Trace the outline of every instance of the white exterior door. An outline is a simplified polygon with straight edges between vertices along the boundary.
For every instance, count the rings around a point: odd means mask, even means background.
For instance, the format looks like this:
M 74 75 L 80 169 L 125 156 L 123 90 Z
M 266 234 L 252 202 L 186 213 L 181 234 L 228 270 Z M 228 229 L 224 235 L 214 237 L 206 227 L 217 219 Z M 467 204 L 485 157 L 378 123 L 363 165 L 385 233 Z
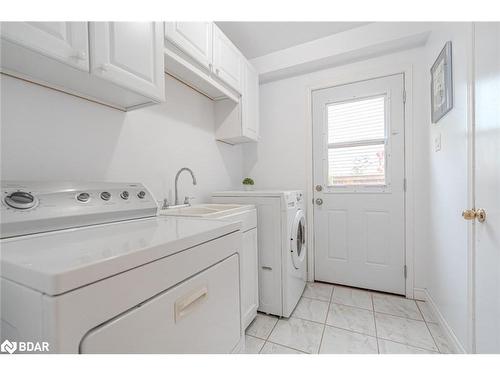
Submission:
M 475 209 L 485 209 L 487 219 L 483 222 L 476 220 L 473 224 L 475 232 L 475 305 L 476 353 L 500 353 L 500 200 L 499 196 L 500 188 L 500 23 L 476 23 L 475 28 L 475 187 Z
M 2 22 L 1 27 L 1 37 L 12 42 L 40 53 L 44 55 L 84 71 L 89 71 L 89 61 L 88 22 Z
M 91 72 L 107 80 L 153 99 L 164 100 L 163 42 L 163 24 L 158 22 L 91 22 L 90 27 L 90 40 L 92 48 L 91 65 Z
M 405 228 L 404 189 L 404 76 L 400 74 L 314 91 L 312 97 L 313 105 L 314 211 L 315 280 L 329 282 L 405 295 L 405 256 L 404 233 Z
M 213 28 L 211 22 L 165 22 L 165 37 L 208 69 L 210 69 L 212 62 L 212 36 Z

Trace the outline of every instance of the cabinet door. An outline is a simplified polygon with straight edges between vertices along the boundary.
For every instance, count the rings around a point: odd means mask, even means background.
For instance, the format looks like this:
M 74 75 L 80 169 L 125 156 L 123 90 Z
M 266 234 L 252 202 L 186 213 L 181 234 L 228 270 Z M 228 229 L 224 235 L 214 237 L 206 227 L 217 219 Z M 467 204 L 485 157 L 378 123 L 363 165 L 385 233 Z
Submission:
M 242 132 L 245 137 L 256 141 L 258 140 L 259 128 L 259 80 L 257 71 L 254 68 L 248 61 L 244 60 L 243 64 L 244 66 L 244 70 L 243 91 L 241 100 L 242 102 Z
M 212 42 L 213 28 L 211 22 L 165 22 L 165 36 L 167 39 L 208 69 L 210 69 L 212 64 Z
M 54 59 L 81 70 L 89 72 L 89 63 L 88 22 L 1 22 L 1 37 L 9 41 Z
M 214 23 L 213 28 L 214 28 L 213 47 L 213 62 L 214 74 L 219 78 L 237 91 L 241 93 L 242 79 L 242 61 L 243 57 L 240 52 L 219 28 Z
M 91 22 L 90 27 L 90 42 L 92 51 L 90 72 L 118 85 L 157 100 L 164 100 L 164 74 L 163 51 L 163 24 L 158 22 Z
M 258 305 L 258 260 L 257 229 L 255 228 L 243 233 L 243 242 L 241 256 L 241 287 L 242 291 L 241 295 L 242 305 L 242 323 L 244 328 L 246 329 L 256 316 Z

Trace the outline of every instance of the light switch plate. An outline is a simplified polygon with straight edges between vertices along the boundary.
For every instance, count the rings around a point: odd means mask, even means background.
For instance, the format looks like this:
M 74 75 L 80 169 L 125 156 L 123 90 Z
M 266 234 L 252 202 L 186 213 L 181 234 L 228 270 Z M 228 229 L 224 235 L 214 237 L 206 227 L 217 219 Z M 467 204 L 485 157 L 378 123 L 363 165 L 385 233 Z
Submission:
M 441 133 L 439 133 L 435 135 L 434 140 L 434 148 L 435 152 L 437 152 L 441 150 Z

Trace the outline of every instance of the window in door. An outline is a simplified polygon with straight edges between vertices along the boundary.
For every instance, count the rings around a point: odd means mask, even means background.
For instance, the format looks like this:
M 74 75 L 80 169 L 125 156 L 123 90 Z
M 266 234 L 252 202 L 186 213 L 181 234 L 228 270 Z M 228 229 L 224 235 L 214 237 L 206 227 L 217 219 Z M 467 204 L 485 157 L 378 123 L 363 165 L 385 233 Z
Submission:
M 328 185 L 332 187 L 355 186 L 365 185 L 370 186 L 386 186 L 386 119 L 385 110 L 386 95 L 379 96 L 334 103 L 327 105 L 328 147 Z

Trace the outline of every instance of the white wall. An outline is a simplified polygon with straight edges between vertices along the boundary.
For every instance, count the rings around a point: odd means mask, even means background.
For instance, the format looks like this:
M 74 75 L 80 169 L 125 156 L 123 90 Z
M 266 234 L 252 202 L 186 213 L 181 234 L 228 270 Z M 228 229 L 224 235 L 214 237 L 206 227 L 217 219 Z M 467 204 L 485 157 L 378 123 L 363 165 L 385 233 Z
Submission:
M 362 77 L 377 75 L 381 72 L 399 72 L 409 65 L 413 67 L 413 131 L 415 155 L 414 159 L 415 223 L 415 287 L 426 288 L 426 260 L 427 242 L 428 186 L 427 182 L 428 162 L 428 106 L 427 97 L 421 93 L 429 89 L 425 78 L 428 70 L 422 63 L 425 56 L 425 48 L 415 49 L 364 61 L 349 65 L 320 71 L 261 85 L 260 98 L 260 131 L 261 139 L 259 144 L 244 145 L 244 173 L 255 179 L 257 188 L 267 189 L 292 188 L 306 190 L 308 181 L 308 165 L 311 161 L 307 150 L 310 140 L 309 109 L 311 105 L 307 95 L 308 88 L 351 79 L 354 81 Z
M 239 186 L 242 175 L 242 146 L 232 146 L 214 141 L 214 118 L 212 101 L 170 77 L 166 76 L 166 103 L 136 110 L 126 113 L 30 83 L 1 75 L 1 179 L 41 180 L 82 180 L 143 182 L 149 187 L 158 201 L 174 188 L 174 176 L 178 169 L 185 166 L 192 168 L 198 180 L 198 185 L 193 188 L 188 173 L 180 177 L 179 190 L 182 200 L 184 195 L 195 196 L 198 202 L 208 201 L 212 191 Z
M 447 40 L 452 40 L 454 99 L 454 108 L 436 124 L 427 123 L 431 133 L 428 150 L 430 157 L 429 184 L 430 194 L 429 229 L 429 254 L 426 273 L 428 291 L 430 295 L 463 347 L 467 346 L 467 222 L 461 218 L 461 211 L 467 208 L 467 71 L 468 46 L 470 35 L 470 24 L 450 23 L 436 28 L 430 36 L 426 49 L 427 53 L 425 62 L 426 68 L 430 68 Z M 437 153 L 433 148 L 433 139 L 441 133 L 442 150 Z M 426 90 L 426 101 L 430 101 L 430 93 Z M 426 78 L 426 85 L 430 85 L 430 74 Z

